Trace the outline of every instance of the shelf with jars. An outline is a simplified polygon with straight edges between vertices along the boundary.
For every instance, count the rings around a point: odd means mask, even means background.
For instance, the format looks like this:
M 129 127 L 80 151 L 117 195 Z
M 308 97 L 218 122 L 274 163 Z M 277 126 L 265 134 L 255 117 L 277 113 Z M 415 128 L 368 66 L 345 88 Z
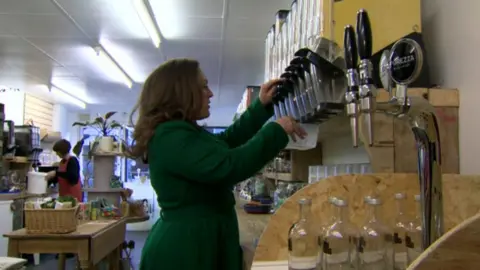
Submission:
M 331 267 L 345 261 L 350 253 L 352 262 L 360 262 L 362 266 L 373 265 L 372 268 L 357 268 L 361 269 L 395 269 L 391 267 L 375 268 L 375 264 L 396 265 L 396 269 L 406 269 L 407 265 L 420 255 L 423 250 L 421 211 L 418 178 L 417 174 L 376 174 L 350 175 L 333 176 L 307 186 L 284 201 L 282 205 L 271 218 L 261 237 L 257 246 L 254 261 L 254 270 L 256 265 L 283 264 L 285 268 L 275 269 L 288 269 L 288 259 L 296 259 L 291 263 L 300 262 L 313 264 L 312 252 L 319 255 L 317 263 L 331 266 L 322 269 L 339 269 Z M 444 194 L 444 217 L 445 231 L 452 229 L 463 221 L 477 214 L 480 210 L 480 199 L 473 195 L 480 192 L 480 176 L 467 176 L 451 174 L 443 174 Z M 308 239 L 302 241 L 299 233 L 294 232 L 303 226 L 310 228 L 310 234 L 319 239 L 317 246 L 308 247 Z M 303 243 L 298 250 L 295 246 L 295 242 Z M 312 225 L 302 225 L 308 223 Z

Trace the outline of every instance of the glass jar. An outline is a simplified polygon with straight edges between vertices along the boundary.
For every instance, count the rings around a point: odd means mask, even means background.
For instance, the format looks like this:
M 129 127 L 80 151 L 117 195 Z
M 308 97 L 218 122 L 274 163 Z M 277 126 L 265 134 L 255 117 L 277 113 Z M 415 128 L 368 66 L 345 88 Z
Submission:
M 379 211 L 382 203 L 380 199 L 367 196 L 364 200 L 368 210 L 367 222 L 362 227 L 360 240 L 358 244 L 359 257 L 362 270 L 378 270 L 393 269 L 393 233 L 383 224 L 379 220 Z
M 421 208 L 420 195 L 415 195 L 414 197 L 416 205 L 416 215 L 413 221 L 409 222 L 409 223 L 406 229 L 405 245 L 407 249 L 407 263 L 410 264 L 422 253 L 422 229 L 421 212 Z
M 274 193 L 274 210 L 278 209 L 288 197 L 287 188 L 287 184 L 284 182 L 279 182 L 276 189 Z
M 395 197 L 397 209 L 397 215 L 395 219 L 394 234 L 393 241 L 394 239 L 394 270 L 403 270 L 407 268 L 407 256 L 405 242 L 406 229 L 409 222 L 407 217 L 405 214 L 405 201 L 406 197 L 405 193 L 396 193 Z
M 358 263 L 357 242 L 359 238 L 359 231 L 354 225 L 349 222 L 348 204 L 346 200 L 338 198 L 329 201 L 335 206 L 335 222 L 326 230 L 323 243 L 323 269 L 328 270 L 345 270 L 358 269 L 359 265 Z
M 319 254 L 318 236 L 311 218 L 311 200 L 303 198 L 299 200 L 299 219 L 291 228 L 289 232 L 288 242 L 289 258 L 288 262 L 289 266 L 289 270 L 316 270 L 318 262 Z

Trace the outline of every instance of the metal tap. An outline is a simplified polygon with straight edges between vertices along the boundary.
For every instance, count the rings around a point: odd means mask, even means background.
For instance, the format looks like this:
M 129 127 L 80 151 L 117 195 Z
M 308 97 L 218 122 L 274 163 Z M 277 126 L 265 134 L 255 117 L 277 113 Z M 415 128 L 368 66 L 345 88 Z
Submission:
M 344 30 L 344 50 L 346 66 L 347 70 L 346 74 L 347 82 L 347 90 L 345 94 L 346 108 L 347 115 L 350 119 L 350 123 L 352 134 L 352 143 L 354 147 L 358 147 L 358 108 L 357 104 L 359 99 L 358 95 L 359 89 L 359 78 L 357 70 L 357 52 L 354 28 L 350 25 L 347 25 Z
M 365 84 L 365 91 L 361 92 L 361 113 L 367 113 L 380 112 L 397 118 L 406 120 L 410 125 L 415 138 L 418 158 L 418 178 L 419 178 L 422 215 L 422 249 L 426 249 L 444 233 L 443 203 L 442 188 L 441 159 L 441 150 L 438 123 L 434 108 L 424 97 L 408 96 L 407 91 L 408 85 L 417 79 L 422 69 L 423 63 L 423 55 L 421 47 L 416 41 L 409 39 L 400 39 L 393 46 L 388 57 L 388 70 L 389 79 L 382 78 L 382 82 L 390 93 L 391 99 L 386 102 L 376 102 L 374 88 L 370 87 L 371 82 L 362 82 L 362 89 Z M 359 47 L 363 46 L 366 52 L 371 49 L 371 27 L 366 10 L 360 10 L 357 15 L 357 23 Z M 396 91 L 392 94 L 391 79 L 396 85 Z M 365 58 L 370 55 L 360 53 L 360 57 Z M 362 99 L 368 100 L 369 104 Z M 385 71 L 384 67 L 379 68 Z M 368 73 L 364 78 L 368 78 Z

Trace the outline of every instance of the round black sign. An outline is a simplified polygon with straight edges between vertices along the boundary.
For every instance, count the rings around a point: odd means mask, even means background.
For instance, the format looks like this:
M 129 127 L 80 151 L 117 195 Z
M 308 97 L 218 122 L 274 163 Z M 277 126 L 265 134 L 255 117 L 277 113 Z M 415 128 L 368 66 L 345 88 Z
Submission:
M 389 67 L 392 80 L 399 84 L 408 84 L 412 82 L 416 79 L 420 72 L 423 64 L 423 55 L 421 49 L 419 45 L 416 41 L 409 39 L 400 39 L 392 48 L 391 53 L 389 58 L 390 68 Z

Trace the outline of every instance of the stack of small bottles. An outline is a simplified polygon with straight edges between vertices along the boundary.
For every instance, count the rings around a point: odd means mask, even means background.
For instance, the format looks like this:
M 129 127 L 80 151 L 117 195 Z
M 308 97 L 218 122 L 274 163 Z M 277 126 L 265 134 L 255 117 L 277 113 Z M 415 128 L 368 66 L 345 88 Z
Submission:
M 417 214 L 414 220 L 409 221 L 404 214 L 404 204 L 407 196 L 403 193 L 399 193 L 395 195 L 398 211 L 394 228 L 390 228 L 382 223 L 378 218 L 379 209 L 382 204 L 381 199 L 369 196 L 364 198 L 365 203 L 368 207 L 368 216 L 364 225 L 358 228 L 349 221 L 348 204 L 346 200 L 334 197 L 328 198 L 334 213 L 330 225 L 323 227 L 314 223 L 311 217 L 311 207 L 312 203 L 310 199 L 299 199 L 299 208 L 300 218 L 290 229 L 288 241 L 289 257 L 289 270 L 403 270 L 421 254 L 421 241 L 420 196 L 416 195 Z

